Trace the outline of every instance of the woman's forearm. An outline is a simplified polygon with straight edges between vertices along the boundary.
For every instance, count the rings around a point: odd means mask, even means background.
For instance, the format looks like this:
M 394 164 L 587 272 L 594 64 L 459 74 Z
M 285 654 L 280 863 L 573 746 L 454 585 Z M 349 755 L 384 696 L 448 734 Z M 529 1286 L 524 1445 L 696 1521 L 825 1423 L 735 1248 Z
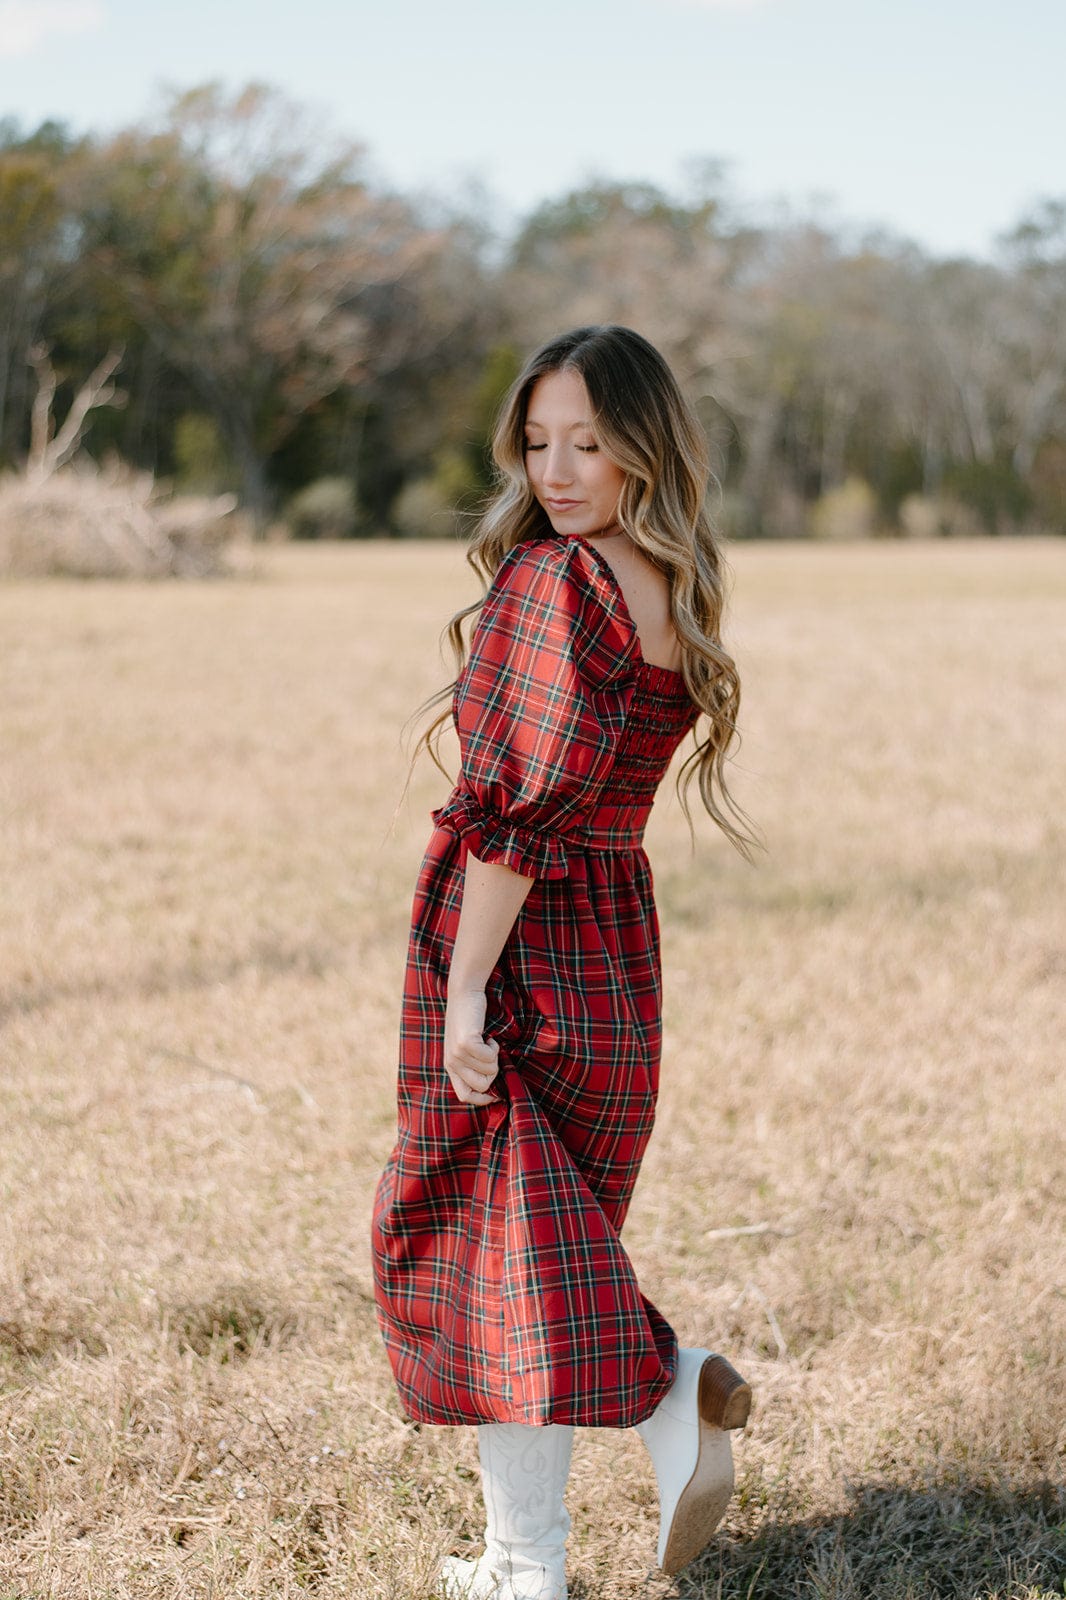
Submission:
M 468 852 L 465 870 L 460 917 L 453 948 L 449 974 L 449 992 L 483 990 L 535 880 L 518 874 L 502 864 L 482 862 Z

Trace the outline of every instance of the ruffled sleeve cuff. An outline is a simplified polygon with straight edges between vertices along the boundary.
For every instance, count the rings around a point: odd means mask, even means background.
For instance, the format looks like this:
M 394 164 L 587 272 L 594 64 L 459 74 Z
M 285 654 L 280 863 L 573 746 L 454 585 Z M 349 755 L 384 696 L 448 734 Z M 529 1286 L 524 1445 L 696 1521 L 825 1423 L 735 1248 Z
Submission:
M 549 880 L 566 877 L 569 870 L 565 841 L 557 833 L 527 825 L 517 824 L 482 806 L 473 793 L 457 792 L 444 806 L 431 811 L 435 825 L 449 829 L 459 836 L 478 860 L 488 863 L 505 865 L 521 875 L 538 880 Z

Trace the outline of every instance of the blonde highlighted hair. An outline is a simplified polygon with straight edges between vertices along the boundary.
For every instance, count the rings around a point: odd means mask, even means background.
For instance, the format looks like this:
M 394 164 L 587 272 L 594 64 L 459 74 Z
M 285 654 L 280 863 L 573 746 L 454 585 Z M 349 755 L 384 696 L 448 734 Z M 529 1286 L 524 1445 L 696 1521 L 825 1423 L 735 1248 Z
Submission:
M 531 491 L 525 467 L 525 427 L 530 393 L 539 378 L 567 368 L 581 375 L 589 395 L 594 436 L 602 452 L 626 473 L 616 516 L 625 533 L 668 578 L 671 619 L 680 643 L 683 675 L 689 694 L 709 720 L 701 741 L 699 721 L 693 730 L 697 743 L 678 772 L 677 791 L 691 831 L 687 789 L 695 777 L 707 812 L 741 854 L 750 860 L 759 841 L 747 816 L 728 791 L 724 766 L 737 739 L 740 684 L 736 665 L 720 642 L 727 569 L 704 505 L 711 476 L 705 436 L 665 360 L 645 338 L 625 326 L 607 325 L 579 328 L 548 342 L 529 359 L 503 402 L 491 444 L 499 485 L 469 537 L 465 558 L 488 586 L 505 555 L 520 542 L 553 535 L 550 521 Z M 411 761 L 425 748 L 447 777 L 436 746 L 450 718 L 455 679 L 416 709 L 415 717 L 447 699 L 447 705 L 418 739 Z M 485 596 L 456 613 L 445 629 L 460 673 L 467 654 L 461 624 L 484 604 Z

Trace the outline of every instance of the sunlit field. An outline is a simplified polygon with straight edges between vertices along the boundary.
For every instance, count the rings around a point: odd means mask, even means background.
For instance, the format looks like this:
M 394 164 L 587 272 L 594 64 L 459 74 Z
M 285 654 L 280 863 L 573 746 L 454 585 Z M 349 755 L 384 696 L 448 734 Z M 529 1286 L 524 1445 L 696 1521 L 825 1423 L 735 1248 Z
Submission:
M 477 585 L 454 545 L 401 543 L 266 549 L 258 576 L 202 584 L 45 582 L 1 585 L 0 1193 L 0 1597 L 428 1600 L 441 1556 L 478 1548 L 480 1502 L 473 1431 L 414 1427 L 402 1420 L 375 1325 L 367 1234 L 374 1185 L 391 1145 L 399 994 L 414 876 L 444 780 L 423 761 L 394 819 L 406 769 L 400 725 L 422 698 L 452 677 L 437 632 Z M 746 686 L 735 788 L 766 834 L 767 855 L 752 869 L 698 816 L 694 851 L 668 778 L 647 834 L 663 931 L 665 1042 L 659 1120 L 624 1236 L 647 1291 L 687 1342 L 719 1347 L 753 1380 L 756 1407 L 737 1449 L 738 1493 L 715 1544 L 675 1582 L 655 1572 L 655 1481 L 636 1434 L 580 1430 L 570 1488 L 572 1598 L 1003 1600 L 1062 1594 L 1066 1568 L 1066 543 L 738 547 L 732 637 Z

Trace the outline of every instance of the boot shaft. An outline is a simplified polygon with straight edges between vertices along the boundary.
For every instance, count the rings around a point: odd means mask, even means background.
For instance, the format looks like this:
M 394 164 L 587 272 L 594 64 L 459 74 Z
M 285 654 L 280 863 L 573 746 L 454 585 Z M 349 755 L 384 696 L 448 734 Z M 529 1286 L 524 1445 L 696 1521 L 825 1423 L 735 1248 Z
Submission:
M 574 1427 L 556 1424 L 538 1426 L 515 1423 L 478 1425 L 478 1445 L 486 1513 L 486 1546 L 497 1544 L 508 1547 L 513 1559 L 529 1560 L 542 1565 L 565 1558 L 565 1545 L 571 1523 L 563 1501 L 571 1462 Z

